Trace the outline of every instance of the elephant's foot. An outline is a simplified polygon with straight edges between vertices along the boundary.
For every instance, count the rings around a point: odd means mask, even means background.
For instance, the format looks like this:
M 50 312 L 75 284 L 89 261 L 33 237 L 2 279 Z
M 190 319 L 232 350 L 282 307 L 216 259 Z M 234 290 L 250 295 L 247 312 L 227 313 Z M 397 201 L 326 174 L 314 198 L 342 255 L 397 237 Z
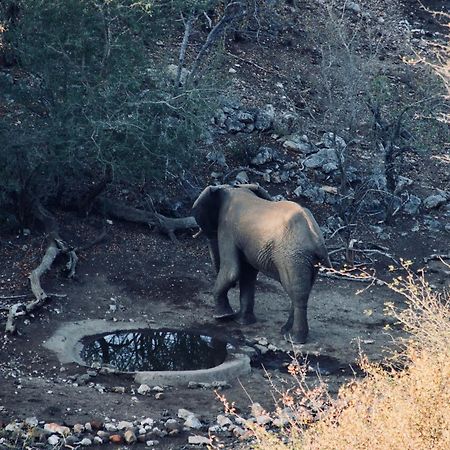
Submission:
M 222 321 L 234 319 L 236 315 L 231 306 L 227 305 L 225 306 L 217 306 L 215 310 L 214 319 Z
M 257 322 L 256 315 L 255 317 L 254 313 L 244 314 L 238 313 L 236 316 L 236 320 L 239 324 L 244 325 L 249 325 Z
M 284 334 L 284 336 L 285 340 L 293 344 L 305 344 L 307 340 L 307 333 L 297 333 L 293 334 L 290 332 L 288 332 Z

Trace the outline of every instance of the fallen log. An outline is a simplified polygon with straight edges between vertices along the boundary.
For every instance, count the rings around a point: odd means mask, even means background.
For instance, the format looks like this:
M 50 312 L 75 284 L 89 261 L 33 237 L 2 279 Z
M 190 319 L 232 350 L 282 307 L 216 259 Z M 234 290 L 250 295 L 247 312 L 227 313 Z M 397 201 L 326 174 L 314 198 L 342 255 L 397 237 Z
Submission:
M 153 211 L 139 209 L 107 199 L 103 198 L 97 200 L 97 207 L 105 214 L 117 219 L 140 224 L 148 225 L 157 229 L 161 232 L 166 234 L 170 237 L 172 241 L 176 241 L 175 231 L 190 229 L 198 227 L 194 217 L 190 216 L 181 218 L 170 218 Z

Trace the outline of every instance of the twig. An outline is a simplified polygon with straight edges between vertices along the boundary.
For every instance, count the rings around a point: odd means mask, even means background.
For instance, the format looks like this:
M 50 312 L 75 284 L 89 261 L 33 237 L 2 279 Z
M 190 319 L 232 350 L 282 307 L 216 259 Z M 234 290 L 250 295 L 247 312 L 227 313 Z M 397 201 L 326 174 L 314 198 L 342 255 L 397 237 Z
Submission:
M 441 254 L 443 255 L 437 254 L 432 254 L 429 256 L 424 258 L 424 262 L 426 263 L 430 261 L 431 260 L 437 260 L 450 259 L 450 253 L 448 254 Z

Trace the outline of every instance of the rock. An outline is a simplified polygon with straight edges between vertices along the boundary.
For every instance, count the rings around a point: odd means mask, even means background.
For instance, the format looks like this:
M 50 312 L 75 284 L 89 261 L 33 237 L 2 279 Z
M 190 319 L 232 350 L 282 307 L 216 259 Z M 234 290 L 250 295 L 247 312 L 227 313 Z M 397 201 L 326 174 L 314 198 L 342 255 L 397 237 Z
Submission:
M 214 380 L 210 385 L 212 388 L 221 390 L 222 389 L 227 389 L 231 387 L 231 386 L 228 382 L 220 380 Z
M 99 445 L 103 444 L 103 439 L 101 437 L 97 436 L 95 436 L 93 440 L 93 441 L 95 444 L 99 444 Z
M 402 176 L 398 176 L 396 183 L 395 192 L 393 193 L 398 194 L 401 192 L 407 187 L 413 184 L 413 180 L 409 178 Z
M 160 392 L 156 394 L 155 395 L 155 399 L 158 400 L 163 400 L 165 398 L 165 394 L 161 392 Z
M 345 4 L 345 6 L 346 8 L 356 14 L 360 14 L 361 13 L 361 9 L 360 5 L 354 2 L 350 1 Z
M 337 135 L 331 132 L 328 132 L 323 134 L 321 143 L 326 147 L 330 149 L 335 148 L 339 150 L 344 150 L 347 146 L 347 145 L 344 139 Z
M 153 427 L 154 423 L 154 420 L 151 418 L 147 418 L 143 419 L 140 423 L 144 426 Z
M 141 384 L 138 389 L 137 392 L 141 395 L 145 395 L 151 391 L 151 388 L 146 384 Z
M 235 181 L 241 184 L 245 184 L 249 183 L 249 178 L 246 172 L 244 171 L 240 171 L 236 176 Z
M 237 73 L 236 69 L 235 69 L 231 67 L 232 68 L 229 68 L 228 72 L 231 74 L 235 74 Z
M 149 447 L 153 447 L 159 445 L 159 441 L 157 440 L 149 440 L 145 442 L 146 446 Z
M 92 431 L 92 426 L 90 422 L 87 422 L 84 426 L 86 431 Z
M 258 110 L 255 117 L 254 126 L 256 130 L 261 131 L 265 131 L 269 130 L 272 126 L 274 120 L 275 112 L 273 105 L 268 104 L 262 109 Z
M 38 419 L 35 417 L 30 417 L 25 419 L 25 424 L 29 426 L 30 427 L 36 427 L 38 424 Z
M 241 111 L 236 114 L 236 119 L 243 123 L 248 124 L 250 124 L 254 122 L 254 117 L 252 113 L 246 112 Z
M 338 162 L 338 158 L 337 158 L 335 150 L 327 148 L 328 149 L 320 149 L 317 153 L 313 154 L 304 160 L 304 167 L 312 169 L 321 168 L 327 164 L 335 164 L 337 169 Z
M 259 344 L 255 344 L 254 347 L 259 351 L 261 355 L 263 355 L 267 353 L 269 351 L 267 347 Z
M 284 112 L 279 115 L 274 117 L 273 123 L 273 127 L 276 129 L 279 134 L 289 134 L 296 125 L 298 121 L 299 117 L 295 114 L 290 112 Z
M 302 187 L 304 186 L 298 186 L 293 192 L 293 194 L 297 197 L 301 196 L 304 188 Z
M 233 425 L 232 421 L 227 417 L 224 415 L 218 415 L 217 418 L 217 422 L 220 427 L 227 427 L 231 425 Z
M 68 427 L 64 426 L 54 423 L 48 423 L 44 425 L 44 430 L 49 433 L 56 433 L 61 435 L 66 436 L 70 434 L 70 430 Z
M 261 165 L 273 161 L 271 160 L 276 160 L 280 157 L 279 156 L 277 151 L 269 147 L 261 146 L 263 147 L 260 147 L 256 156 L 251 160 L 251 164 L 256 165 Z
M 103 428 L 103 423 L 101 420 L 97 419 L 94 419 L 89 422 L 90 428 L 90 430 L 98 430 Z
M 121 421 L 117 424 L 117 428 L 118 430 L 131 429 L 134 427 L 133 423 L 128 421 Z
M 78 423 L 73 426 L 73 431 L 75 434 L 79 434 L 83 432 L 84 432 L 85 428 L 83 424 L 80 424 Z
M 179 422 L 175 419 L 168 419 L 165 423 L 165 427 L 168 432 L 177 431 L 181 430 L 181 426 Z
M 121 444 L 123 441 L 123 439 L 121 435 L 117 434 L 114 434 L 110 436 L 109 439 L 110 442 L 116 444 Z
M 188 443 L 192 445 L 207 445 L 211 444 L 211 442 L 210 438 L 198 435 L 188 436 Z
M 266 425 L 272 422 L 272 420 L 268 414 L 264 414 L 256 417 L 256 422 L 260 425 Z
M 192 414 L 185 420 L 184 426 L 188 428 L 195 429 L 201 429 L 202 427 L 202 425 L 200 421 L 196 416 Z
M 297 135 L 291 135 L 288 139 L 284 141 L 283 146 L 286 149 L 305 154 L 310 154 L 315 152 L 316 150 L 309 142 L 305 142 L 302 138 Z
M 79 437 L 72 435 L 70 435 L 64 438 L 65 447 L 66 446 L 75 446 L 79 445 Z
M 119 393 L 122 394 L 126 392 L 125 387 L 121 386 L 115 386 L 113 387 L 112 387 L 111 391 L 115 393 Z
M 195 415 L 194 413 L 186 409 L 182 408 L 181 407 L 178 411 L 177 416 L 182 419 L 185 420 L 190 416 Z
M 409 196 L 408 200 L 404 203 L 403 208 L 404 212 L 407 214 L 412 215 L 416 215 L 419 211 L 422 202 L 420 198 L 414 195 L 409 195 Z
M 97 432 L 97 436 L 101 438 L 103 440 L 109 440 L 110 434 L 111 433 L 102 430 L 98 430 Z
M 162 386 L 156 385 L 157 386 L 153 386 L 151 390 L 153 391 L 151 392 L 164 392 L 164 388 Z
M 311 186 L 303 190 L 301 195 L 307 198 L 314 203 L 319 204 L 323 204 L 325 200 L 325 193 L 322 189 L 315 186 Z
M 264 408 L 262 407 L 260 403 L 256 402 L 251 404 L 251 412 L 252 416 L 256 418 L 257 417 L 265 414 L 266 412 Z
M 132 443 L 136 442 L 137 439 L 135 434 L 133 430 L 129 429 L 124 433 L 124 439 L 127 444 L 132 444 Z
M 225 123 L 225 127 L 227 131 L 231 133 L 235 133 L 243 131 L 245 128 L 245 124 L 242 122 L 238 120 L 236 116 L 231 116 L 226 119 Z
M 84 438 L 78 443 L 82 446 L 91 446 L 92 444 L 92 443 L 91 439 L 87 438 Z
M 227 165 L 224 152 L 220 150 L 212 150 L 206 155 L 206 159 L 211 162 L 221 167 L 227 167 Z
M 89 374 L 83 374 L 78 376 L 77 375 L 76 382 L 80 385 L 84 385 L 88 383 L 90 381 L 91 377 Z
M 60 441 L 60 437 L 54 434 L 55 435 L 51 435 L 47 440 L 48 444 L 54 446 L 58 445 Z
M 427 209 L 433 209 L 437 208 L 441 206 L 447 202 L 447 197 L 440 193 L 435 195 L 431 195 L 424 199 L 424 207 Z
M 332 173 L 338 169 L 338 167 L 337 163 L 332 162 L 328 162 L 322 166 L 322 171 L 326 174 Z
M 105 423 L 104 427 L 106 431 L 113 432 L 117 431 L 117 428 L 115 424 L 109 423 Z

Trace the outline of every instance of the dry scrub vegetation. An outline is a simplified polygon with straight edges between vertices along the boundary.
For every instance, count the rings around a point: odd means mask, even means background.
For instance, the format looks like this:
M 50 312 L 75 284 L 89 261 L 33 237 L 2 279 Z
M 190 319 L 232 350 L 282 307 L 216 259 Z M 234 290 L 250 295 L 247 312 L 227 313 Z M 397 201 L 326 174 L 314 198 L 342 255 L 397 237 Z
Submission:
M 404 310 L 397 310 L 390 304 L 386 305 L 388 313 L 393 315 L 408 333 L 408 338 L 399 341 L 397 349 L 388 362 L 381 365 L 371 363 L 365 358 L 361 357 L 361 366 L 367 375 L 363 380 L 355 381 L 342 387 L 336 399 L 331 399 L 322 383 L 312 389 L 307 387 L 305 380 L 305 369 L 294 363 L 290 367 L 290 372 L 296 382 L 294 388 L 282 394 L 277 412 L 278 424 L 284 421 L 285 426 L 280 428 L 280 432 L 267 431 L 263 426 L 248 424 L 255 437 L 255 448 L 259 450 L 314 449 L 320 450 L 359 449 L 404 449 L 425 450 L 450 448 L 450 388 L 449 384 L 450 368 L 450 350 L 449 303 L 450 297 L 448 292 L 437 293 L 432 290 L 424 277 L 414 275 L 405 264 L 406 276 L 394 279 L 391 288 L 405 297 L 407 306 Z M 291 412 L 286 416 L 286 406 Z

